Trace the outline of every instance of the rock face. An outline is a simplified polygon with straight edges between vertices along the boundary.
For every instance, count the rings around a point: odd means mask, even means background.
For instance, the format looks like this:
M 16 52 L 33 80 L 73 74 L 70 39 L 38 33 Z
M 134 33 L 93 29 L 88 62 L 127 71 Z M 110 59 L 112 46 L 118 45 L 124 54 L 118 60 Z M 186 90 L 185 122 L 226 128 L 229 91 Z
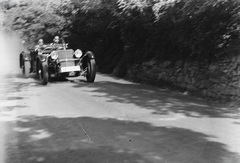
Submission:
M 234 56 L 234 57 L 213 63 L 209 64 L 202 61 L 193 62 L 189 62 L 180 60 L 173 63 L 170 61 L 166 61 L 161 63 L 157 63 L 156 61 L 152 60 L 148 62 L 143 63 L 140 65 L 136 65 L 130 68 L 127 73 L 128 78 L 143 82 L 147 82 L 153 84 L 160 85 L 169 85 L 192 93 L 199 96 L 215 99 L 226 100 L 240 100 L 240 56 Z

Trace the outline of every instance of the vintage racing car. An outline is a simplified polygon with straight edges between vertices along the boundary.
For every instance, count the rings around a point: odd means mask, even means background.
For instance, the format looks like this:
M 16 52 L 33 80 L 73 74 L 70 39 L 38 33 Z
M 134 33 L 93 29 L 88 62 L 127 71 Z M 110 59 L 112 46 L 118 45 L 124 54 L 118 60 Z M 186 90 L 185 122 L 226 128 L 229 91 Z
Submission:
M 46 85 L 50 78 L 74 76 L 82 76 L 86 77 L 87 82 L 94 82 L 96 74 L 96 64 L 94 55 L 91 51 L 87 51 L 84 55 L 80 49 L 75 50 L 71 49 L 67 49 L 67 44 L 61 44 L 53 45 L 47 44 L 49 45 L 44 45 L 41 49 L 35 50 L 28 47 L 28 52 L 22 52 L 20 55 L 20 68 L 22 69 L 22 73 L 24 77 L 29 77 L 30 72 L 35 72 L 39 77 L 41 84 Z

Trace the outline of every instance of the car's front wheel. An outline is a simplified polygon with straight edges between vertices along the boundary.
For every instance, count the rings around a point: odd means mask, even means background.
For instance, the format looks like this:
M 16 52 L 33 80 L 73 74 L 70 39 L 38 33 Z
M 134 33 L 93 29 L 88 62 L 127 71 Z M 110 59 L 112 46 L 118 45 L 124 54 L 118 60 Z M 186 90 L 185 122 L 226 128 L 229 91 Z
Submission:
M 48 65 L 46 61 L 44 62 L 39 62 L 38 73 L 41 84 L 46 85 L 47 84 L 49 79 L 48 70 Z
M 87 82 L 94 82 L 96 75 L 96 64 L 95 59 L 89 59 L 87 63 L 87 75 L 86 76 Z

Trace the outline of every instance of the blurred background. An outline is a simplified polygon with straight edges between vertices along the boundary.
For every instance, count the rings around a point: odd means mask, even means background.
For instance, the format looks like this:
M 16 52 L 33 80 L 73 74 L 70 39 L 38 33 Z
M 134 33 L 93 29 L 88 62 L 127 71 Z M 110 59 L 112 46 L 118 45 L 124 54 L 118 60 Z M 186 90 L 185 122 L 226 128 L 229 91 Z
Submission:
M 19 74 L 20 71 L 21 73 L 19 66 L 19 56 L 20 52 L 24 50 L 24 48 L 22 44 L 22 41 L 16 34 L 12 33 L 3 33 L 5 32 L 0 30 L 0 75 L 15 74 Z

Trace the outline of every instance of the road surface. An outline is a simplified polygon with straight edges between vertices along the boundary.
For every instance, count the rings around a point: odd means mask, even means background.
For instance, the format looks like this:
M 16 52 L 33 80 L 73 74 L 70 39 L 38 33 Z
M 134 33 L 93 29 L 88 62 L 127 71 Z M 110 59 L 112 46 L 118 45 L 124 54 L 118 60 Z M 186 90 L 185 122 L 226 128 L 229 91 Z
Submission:
M 239 114 L 221 106 L 212 105 L 203 100 L 176 92 L 151 86 L 133 83 L 125 80 L 102 74 L 98 74 L 95 83 L 86 83 L 84 78 L 70 78 L 51 82 L 46 86 L 41 86 L 33 76 L 27 79 L 22 78 L 18 75 L 2 75 L 0 79 L 0 147 L 0 163 L 7 163 L 240 163 L 240 123 Z

